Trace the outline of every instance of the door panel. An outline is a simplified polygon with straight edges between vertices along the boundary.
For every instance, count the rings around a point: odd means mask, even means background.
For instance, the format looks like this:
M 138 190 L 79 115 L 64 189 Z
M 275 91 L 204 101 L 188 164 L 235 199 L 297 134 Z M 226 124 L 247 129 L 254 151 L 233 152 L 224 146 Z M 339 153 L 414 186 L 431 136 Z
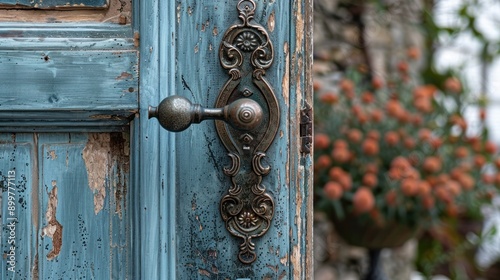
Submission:
M 177 135 L 177 201 L 178 217 L 177 238 L 179 243 L 178 258 L 178 277 L 182 276 L 186 279 L 231 279 L 244 278 L 259 279 L 263 278 L 274 279 L 289 277 L 290 227 L 292 227 L 288 216 L 291 191 L 287 173 L 289 169 L 288 134 L 289 136 L 288 115 L 289 93 L 287 87 L 283 87 L 283 79 L 289 79 L 285 63 L 289 60 L 289 24 L 291 9 L 290 3 L 286 1 L 276 1 L 270 4 L 258 0 L 255 21 L 267 29 L 274 48 L 274 63 L 264 75 L 273 88 L 280 107 L 281 122 L 279 126 L 278 134 L 263 160 L 264 165 L 271 166 L 272 170 L 268 175 L 263 177 L 262 184 L 274 200 L 274 214 L 269 231 L 261 237 L 253 239 L 258 260 L 249 265 L 242 264 L 238 258 L 239 248 L 243 241 L 229 233 L 221 216 L 219 203 L 232 185 L 231 179 L 224 174 L 224 168 L 231 167 L 231 160 L 217 135 L 213 121 L 208 121 L 195 125 Z M 206 3 L 191 1 L 177 1 L 177 14 L 180 19 L 177 24 L 176 58 L 179 62 L 176 73 L 176 93 L 206 107 L 213 107 L 221 89 L 230 77 L 219 61 L 219 48 L 226 30 L 236 24 L 240 24 L 239 14 L 236 6 L 237 2 L 213 1 Z M 251 82 L 244 87 L 255 88 Z
M 79 133 L 9 134 L 4 133 L 0 136 L 3 144 L 0 145 L 0 170 L 2 174 L 2 219 L 3 225 L 2 240 L 10 240 L 11 230 L 7 226 L 13 217 L 19 222 L 14 227 L 12 244 L 2 242 L 2 251 L 9 252 L 10 246 L 14 244 L 16 265 L 11 267 L 8 262 L 2 269 L 2 279 L 80 279 L 84 278 L 105 279 L 125 279 L 127 275 L 129 229 L 126 223 L 128 219 L 127 200 L 127 190 L 129 186 L 129 154 L 128 134 L 116 133 L 97 133 L 83 134 Z M 13 213 L 8 209 L 9 193 L 9 173 L 15 177 L 11 195 L 15 196 Z M 16 276 L 9 270 L 9 266 L 15 271 Z

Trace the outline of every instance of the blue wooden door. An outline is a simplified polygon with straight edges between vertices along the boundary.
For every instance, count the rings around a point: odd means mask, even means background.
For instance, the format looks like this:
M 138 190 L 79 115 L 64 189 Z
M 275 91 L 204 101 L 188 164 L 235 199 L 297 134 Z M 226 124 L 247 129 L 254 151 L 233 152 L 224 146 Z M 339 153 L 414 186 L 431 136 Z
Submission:
M 139 1 L 0 1 L 0 164 L 2 237 L 1 279 L 308 279 L 311 274 L 311 160 L 309 148 L 311 91 L 310 87 L 310 19 L 311 1 L 241 1 L 237 0 Z M 230 228 L 223 200 L 231 195 L 235 180 L 246 186 L 245 179 L 235 179 L 224 171 L 234 164 L 234 155 L 230 157 L 227 144 L 221 139 L 218 126 L 212 121 L 205 121 L 178 133 L 167 132 L 153 119 L 148 119 L 148 106 L 157 106 L 166 96 L 179 95 L 208 108 L 214 107 L 221 99 L 219 95 L 231 82 L 231 72 L 222 66 L 220 49 L 231 27 L 243 24 L 241 7 L 254 7 L 252 22 L 262 27 L 261 31 L 273 47 L 273 63 L 265 66 L 264 77 L 276 100 L 276 105 L 268 105 L 268 95 L 258 96 L 267 87 L 243 77 L 239 85 L 242 95 L 245 78 L 252 98 L 262 106 L 265 115 L 277 106 L 280 119 L 264 116 L 264 123 L 275 120 L 276 134 L 263 155 L 258 158 L 256 175 L 263 180 L 258 185 L 272 201 L 272 214 L 262 234 L 246 233 L 246 239 Z M 235 213 L 233 221 L 242 229 L 249 228 L 258 220 L 255 213 Z M 252 34 L 241 35 L 238 49 L 251 57 Z M 242 66 L 243 74 L 251 66 Z

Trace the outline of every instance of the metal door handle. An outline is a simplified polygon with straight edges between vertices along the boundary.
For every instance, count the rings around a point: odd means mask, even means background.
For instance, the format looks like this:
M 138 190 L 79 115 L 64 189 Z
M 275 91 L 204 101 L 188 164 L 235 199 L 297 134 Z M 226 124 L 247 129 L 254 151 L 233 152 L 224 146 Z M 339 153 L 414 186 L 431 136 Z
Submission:
M 229 76 L 219 93 L 213 109 L 204 108 L 180 96 L 172 96 L 163 100 L 157 108 L 149 107 L 149 118 L 155 117 L 166 130 L 177 132 L 186 129 L 193 123 L 199 123 L 206 119 L 217 119 L 225 122 L 216 121 L 215 126 L 218 136 L 228 152 L 232 165 L 224 169 L 224 173 L 231 178 L 232 184 L 220 202 L 220 212 L 229 233 L 243 241 L 239 247 L 238 259 L 245 264 L 253 263 L 257 258 L 255 239 L 262 236 L 270 229 L 275 210 L 275 200 L 267 190 L 263 178 L 271 172 L 271 167 L 262 163 L 268 149 L 274 140 L 280 125 L 280 106 L 273 89 L 266 77 L 266 72 L 272 65 L 274 58 L 274 49 L 268 33 L 264 27 L 255 22 L 256 4 L 254 0 L 240 0 L 236 6 L 242 23 L 230 26 L 225 33 L 219 48 L 219 58 L 221 65 L 227 72 Z
M 148 114 L 150 118 L 157 118 L 162 127 L 169 131 L 178 132 L 185 130 L 193 123 L 199 123 L 207 119 L 212 119 L 223 120 L 228 123 L 234 128 L 244 131 L 251 131 L 261 124 L 263 117 L 263 111 L 260 105 L 254 100 L 247 98 L 241 98 L 221 108 L 205 108 L 198 104 L 194 104 L 186 98 L 175 95 L 166 98 L 156 107 L 149 106 Z

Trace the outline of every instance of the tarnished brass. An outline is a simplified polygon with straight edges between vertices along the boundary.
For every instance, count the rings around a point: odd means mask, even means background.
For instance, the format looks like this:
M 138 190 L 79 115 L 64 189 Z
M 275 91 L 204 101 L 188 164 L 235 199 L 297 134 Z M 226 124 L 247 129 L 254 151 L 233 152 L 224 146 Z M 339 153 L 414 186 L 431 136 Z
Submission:
M 184 130 L 194 123 L 199 123 L 206 119 L 216 119 L 215 124 L 218 135 L 228 152 L 232 165 L 224 169 L 224 173 L 231 178 L 231 185 L 227 193 L 220 201 L 220 211 L 228 231 L 234 236 L 242 239 L 237 259 L 246 264 L 252 263 L 257 259 L 256 248 L 253 240 L 264 235 L 270 228 L 275 209 L 274 200 L 266 190 L 263 179 L 271 170 L 271 166 L 265 166 L 262 162 L 266 152 L 275 138 L 280 124 L 280 108 L 272 87 L 265 77 L 267 69 L 272 65 L 274 58 L 274 50 L 267 31 L 260 25 L 254 22 L 256 3 L 252 0 L 242 0 L 236 5 L 242 23 L 231 26 L 224 35 L 219 50 L 219 58 L 222 67 L 227 70 L 229 77 L 220 91 L 213 110 L 192 103 L 184 97 L 172 96 L 163 100 L 158 107 L 149 107 L 149 118 L 157 117 L 162 127 L 170 131 L 177 132 Z
M 220 92 L 215 107 L 223 106 L 234 100 L 246 97 L 255 100 L 260 103 L 264 113 L 261 125 L 248 132 L 239 131 L 220 121 L 216 121 L 216 128 L 220 138 L 227 150 L 232 161 L 232 166 L 225 169 L 225 174 L 231 178 L 232 184 L 227 193 L 222 199 L 220 205 L 221 214 L 227 229 L 231 234 L 243 240 L 238 256 L 241 262 L 247 264 L 253 263 L 257 257 L 253 240 L 262 236 L 269 230 L 274 213 L 274 200 L 267 191 L 262 178 L 269 173 L 271 168 L 262 164 L 266 152 L 276 136 L 280 121 L 280 112 L 278 102 L 271 86 L 265 77 L 266 71 L 272 64 L 274 59 L 274 50 L 267 31 L 260 25 L 254 22 L 254 17 L 256 6 L 254 0 L 243 0 L 238 3 L 237 8 L 242 23 L 233 25 L 226 31 L 219 49 L 219 57 L 221 64 L 228 72 L 229 78 Z
M 243 131 L 249 131 L 254 129 L 261 124 L 263 116 L 262 108 L 256 101 L 246 98 L 239 99 L 221 108 L 210 109 L 204 108 L 198 104 L 192 104 L 187 98 L 175 95 L 166 98 L 156 107 L 149 106 L 149 118 L 157 118 L 161 126 L 168 131 L 177 132 L 185 130 L 193 123 L 199 123 L 204 120 L 213 119 L 224 120 L 234 128 Z

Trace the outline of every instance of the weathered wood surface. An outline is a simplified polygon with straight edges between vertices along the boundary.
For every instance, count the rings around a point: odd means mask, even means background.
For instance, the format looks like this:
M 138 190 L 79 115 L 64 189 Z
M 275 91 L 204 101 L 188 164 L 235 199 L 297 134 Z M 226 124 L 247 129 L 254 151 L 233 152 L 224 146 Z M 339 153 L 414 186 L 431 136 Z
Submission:
M 11 23 L 0 25 L 0 75 L 2 79 L 2 87 L 0 87 L 0 125 L 2 131 L 13 131 L 7 129 L 16 128 L 15 121 L 22 121 L 19 126 L 50 127 L 84 126 L 89 127 L 126 125 L 138 109 L 138 53 L 135 49 L 132 29 L 113 25 L 86 24 L 81 26 L 74 24 L 46 24 L 32 25 Z M 68 123 L 73 120 L 78 123 Z
M 0 0 L 0 5 L 8 5 L 16 6 L 20 8 L 39 8 L 43 9 L 58 8 L 108 8 L 108 0 Z
M 133 0 L 0 0 L 0 22 L 36 22 L 40 23 L 79 22 L 81 23 L 94 22 L 129 24 L 132 22 Z M 108 3 L 103 6 L 102 3 Z
M 277 138 L 267 154 L 266 162 L 274 168 L 263 182 L 276 201 L 276 210 L 271 228 L 266 235 L 256 240 L 258 260 L 250 265 L 242 265 L 237 258 L 240 241 L 228 233 L 219 212 L 219 201 L 232 184 L 222 171 L 230 162 L 216 134 L 213 123 L 207 122 L 194 126 L 176 135 L 158 131 L 158 123 L 141 120 L 141 161 L 146 162 L 170 162 L 160 168 L 143 168 L 139 179 L 142 186 L 149 186 L 147 198 L 143 196 L 139 202 L 141 213 L 141 249 L 137 256 L 161 248 L 159 254 L 146 254 L 140 275 L 145 279 L 306 279 L 310 276 L 309 260 L 311 233 L 311 191 L 310 157 L 299 153 L 299 111 L 305 101 L 311 102 L 309 83 L 304 74 L 310 62 L 309 36 L 303 24 L 308 20 L 310 1 L 257 1 L 256 20 L 268 29 L 275 46 L 275 63 L 265 75 L 273 85 L 281 105 L 282 120 Z M 227 73 L 219 66 L 218 49 L 225 30 L 231 25 L 239 22 L 236 6 L 237 1 L 198 1 L 191 0 L 166 3 L 154 1 L 141 5 L 141 10 L 150 11 L 147 15 L 149 25 L 141 28 L 141 51 L 154 50 L 141 59 L 141 96 L 141 101 L 155 104 L 166 95 L 179 94 L 207 107 L 212 107 L 219 90 L 228 78 Z M 141 106 L 141 115 L 146 115 L 145 107 Z M 149 95 L 159 90 L 160 96 Z M 159 80 L 167 83 L 155 84 Z M 174 59 L 175 65 L 169 64 Z
M 15 233 L 15 257 L 17 262 L 13 272 L 8 270 L 9 265 L 3 257 L 1 279 L 125 279 L 129 272 L 129 239 L 127 193 L 129 186 L 129 153 L 128 134 L 115 133 L 65 134 L 19 134 L 1 133 L 0 138 L 0 167 L 3 199 L 2 204 L 2 223 L 7 226 L 9 217 L 14 217 L 18 220 Z M 15 212 L 13 216 L 8 215 L 6 200 L 9 170 L 15 172 Z M 6 240 L 10 233 L 4 226 L 2 233 L 2 240 Z M 2 252 L 8 252 L 7 243 L 2 242 Z

